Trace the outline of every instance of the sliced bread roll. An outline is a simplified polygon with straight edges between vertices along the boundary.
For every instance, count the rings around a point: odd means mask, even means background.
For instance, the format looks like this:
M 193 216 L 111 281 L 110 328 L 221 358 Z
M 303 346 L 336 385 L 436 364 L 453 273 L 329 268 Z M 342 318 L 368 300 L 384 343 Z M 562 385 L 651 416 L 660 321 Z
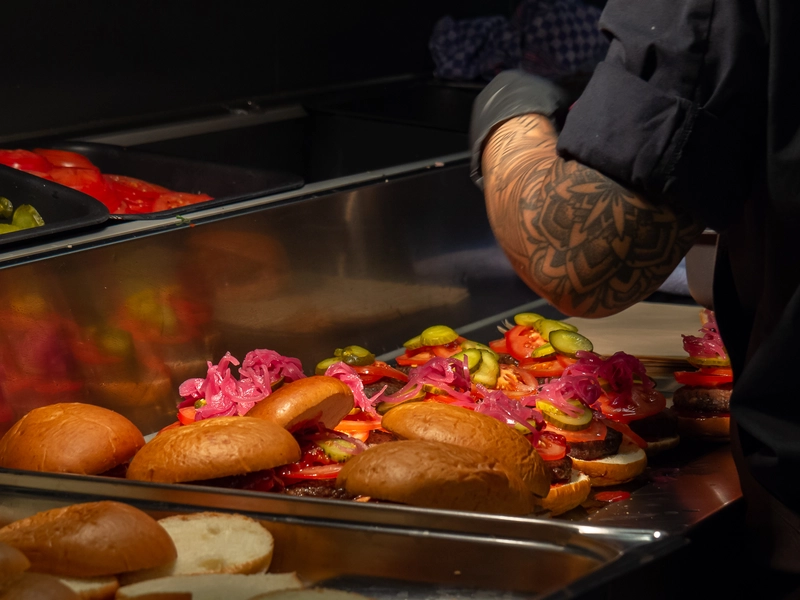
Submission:
M 300 589 L 303 585 L 293 572 L 283 574 L 255 574 L 251 575 L 235 574 L 216 574 L 172 576 L 148 580 L 120 587 L 116 594 L 116 600 L 127 600 L 160 597 L 154 594 L 159 594 L 166 598 L 172 598 L 167 594 L 182 593 L 191 593 L 192 600 L 248 600 L 254 596 L 272 591 L 284 589 Z
M 30 567 L 30 563 L 26 556 L 21 551 L 14 547 L 4 543 L 0 542 L 0 581 L 13 577 L 25 571 Z
M 17 576 L 0 581 L 0 599 L 5 600 L 80 600 L 79 596 L 57 578 L 46 574 L 24 572 Z
M 600 459 L 590 460 L 572 459 L 574 468 L 588 475 L 592 487 L 600 487 L 620 484 L 630 481 L 643 472 L 647 465 L 647 457 L 645 452 L 628 438 L 624 437 L 621 446 L 616 454 Z
M 177 560 L 173 563 L 160 568 L 133 572 L 121 576 L 121 583 L 125 585 L 144 580 L 174 575 L 189 575 L 215 573 L 228 573 L 249 574 L 265 572 L 271 563 L 274 547 L 273 537 L 258 521 L 243 515 L 212 512 L 201 512 L 192 514 L 171 516 L 157 521 L 171 537 L 177 549 Z
M 591 483 L 589 478 L 586 474 L 573 469 L 570 479 L 567 483 L 552 486 L 548 495 L 537 502 L 537 509 L 547 510 L 551 516 L 556 516 L 564 513 L 577 507 L 587 499 L 591 491 Z
M 257 595 L 249 600 L 369 600 L 366 596 L 352 592 L 329 588 L 304 588 L 306 589 L 281 590 Z
M 69 578 L 63 577 L 59 578 L 61 582 L 72 590 L 82 600 L 110 600 L 114 598 L 116 591 L 119 587 L 119 583 L 116 577 L 112 576 L 104 577 L 76 578 Z
M 32 571 L 67 577 L 96 577 L 161 566 L 173 562 L 177 556 L 175 546 L 167 532 L 151 517 L 142 511 L 126 504 L 112 501 L 101 501 L 79 504 L 45 511 L 14 522 L 0 529 L 0 540 L 23 552 L 31 564 Z

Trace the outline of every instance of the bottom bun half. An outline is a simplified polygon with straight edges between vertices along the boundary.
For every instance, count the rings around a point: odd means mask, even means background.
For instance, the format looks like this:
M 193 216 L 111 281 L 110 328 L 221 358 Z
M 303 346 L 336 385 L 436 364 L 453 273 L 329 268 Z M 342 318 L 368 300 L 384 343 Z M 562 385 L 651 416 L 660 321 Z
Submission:
M 681 436 L 691 439 L 700 439 L 704 440 L 725 442 L 730 440 L 730 419 L 729 415 L 701 417 L 689 417 L 678 415 L 678 430 Z
M 419 440 L 404 440 L 374 446 L 349 460 L 342 469 L 337 479 L 337 485 L 356 495 L 367 496 L 373 499 L 400 503 L 420 507 L 519 515 L 528 514 L 533 510 L 533 497 L 518 474 L 510 470 L 497 460 L 486 456 L 476 450 L 447 443 Z
M 543 499 L 537 500 L 536 505 L 537 510 L 541 509 L 549 512 L 551 516 L 557 516 L 575 508 L 583 503 L 588 497 L 592 487 L 589 476 L 574 469 L 568 482 L 563 484 L 556 484 L 551 487 L 548 495 Z
M 643 472 L 647 465 L 647 456 L 643 450 L 625 436 L 617 453 L 611 456 L 600 459 L 590 460 L 573 459 L 573 468 L 582 472 L 588 476 L 592 487 L 600 487 L 620 484 L 630 481 Z

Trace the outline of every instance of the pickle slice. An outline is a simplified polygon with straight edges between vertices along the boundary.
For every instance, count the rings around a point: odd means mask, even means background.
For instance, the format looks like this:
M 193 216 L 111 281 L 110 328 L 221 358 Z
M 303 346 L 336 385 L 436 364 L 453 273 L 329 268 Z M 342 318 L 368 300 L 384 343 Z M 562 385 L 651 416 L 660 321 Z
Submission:
M 458 336 L 457 332 L 448 326 L 440 325 L 436 325 L 427 328 L 419 335 L 423 346 L 434 346 L 447 344 L 457 340 Z
M 552 347 L 558 352 L 569 357 L 576 357 L 577 351 L 593 351 L 593 344 L 589 339 L 577 332 L 564 330 L 556 330 L 551 332 L 549 336 Z
M 318 363 L 315 368 L 315 375 L 324 375 L 328 368 L 333 364 L 337 362 L 341 362 L 343 360 L 338 357 L 333 357 L 322 360 Z
M 422 336 L 418 335 L 406 341 L 403 345 L 406 349 L 413 350 L 420 348 L 424 345 L 420 337 Z
M 481 361 L 479 369 L 471 376 L 472 381 L 490 388 L 495 388 L 500 371 L 499 366 L 499 362 L 497 354 L 490 350 L 481 350 Z
M 477 371 L 481 363 L 482 359 L 481 351 L 477 349 L 467 349 L 454 355 L 453 358 L 463 362 L 463 361 L 466 356 L 468 363 L 468 368 L 470 373 L 473 373 Z
M 23 204 L 16 208 L 13 214 L 12 221 L 12 225 L 21 229 L 28 229 L 42 226 L 45 224 L 43 219 L 37 210 L 32 205 Z
M 14 210 L 13 204 L 8 198 L 0 196 L 0 218 L 7 219 L 12 218 Z
M 530 326 L 535 328 L 537 322 L 544 320 L 543 316 L 536 313 L 526 312 L 528 313 L 519 313 L 514 316 L 514 321 L 517 325 Z
M 548 319 L 544 319 L 536 323 L 537 324 L 535 328 L 546 341 L 550 341 L 549 338 L 550 332 L 558 330 L 577 331 L 577 327 L 568 323 L 560 321 Z
M 474 349 L 491 351 L 490 347 L 484 344 L 470 340 L 464 340 L 461 344 L 462 349 Z
M 716 357 L 689 357 L 687 362 L 697 367 L 730 367 L 730 360 L 726 358 Z
M 568 403 L 581 411 L 579 414 L 573 417 L 568 415 L 557 408 L 552 404 L 544 400 L 537 400 L 536 406 L 541 412 L 545 420 L 559 428 L 570 431 L 577 431 L 588 428 L 592 421 L 593 414 L 591 410 L 578 400 L 568 400 Z
M 20 228 L 10 224 L 0 223 L 0 234 L 11 233 L 15 232 L 20 231 Z
M 418 402 L 423 400 L 426 398 L 426 394 L 423 390 L 419 394 L 409 399 L 399 402 L 391 402 L 383 401 L 378 403 L 375 407 L 376 412 L 381 415 L 385 415 L 388 411 L 395 407 L 408 403 L 413 402 Z
M 355 345 L 351 345 L 341 349 L 337 348 L 334 353 L 334 355 L 347 364 L 353 366 L 365 366 L 373 364 L 375 361 L 375 355 L 365 348 Z
M 532 358 L 545 358 L 553 356 L 557 353 L 551 342 L 535 349 L 532 354 Z

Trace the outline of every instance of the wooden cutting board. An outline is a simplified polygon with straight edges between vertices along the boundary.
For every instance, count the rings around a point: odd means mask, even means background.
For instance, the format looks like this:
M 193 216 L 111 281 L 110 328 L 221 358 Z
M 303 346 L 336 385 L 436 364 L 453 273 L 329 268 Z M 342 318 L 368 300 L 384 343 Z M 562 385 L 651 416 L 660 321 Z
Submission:
M 623 351 L 638 357 L 649 367 L 682 368 L 686 366 L 681 334 L 696 335 L 701 326 L 700 317 L 701 307 L 684 305 L 641 302 L 616 315 L 599 319 L 571 318 L 567 320 L 579 328 L 579 332 L 591 340 L 597 353 L 604 355 L 610 355 L 618 351 Z

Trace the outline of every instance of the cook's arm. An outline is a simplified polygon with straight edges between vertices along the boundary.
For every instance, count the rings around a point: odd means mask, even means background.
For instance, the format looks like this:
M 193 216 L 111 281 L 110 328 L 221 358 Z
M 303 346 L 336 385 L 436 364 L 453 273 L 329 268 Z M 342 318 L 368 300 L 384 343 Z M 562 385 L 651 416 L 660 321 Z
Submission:
M 517 272 L 528 285 L 566 315 L 600 317 L 618 312 L 645 298 L 659 287 L 684 256 L 703 227 L 694 217 L 664 205 L 656 206 L 600 173 L 573 160 L 565 160 L 556 153 L 557 136 L 550 119 L 536 113 L 508 119 L 490 134 L 485 143 L 482 158 L 483 183 L 489 220 L 495 235 Z

